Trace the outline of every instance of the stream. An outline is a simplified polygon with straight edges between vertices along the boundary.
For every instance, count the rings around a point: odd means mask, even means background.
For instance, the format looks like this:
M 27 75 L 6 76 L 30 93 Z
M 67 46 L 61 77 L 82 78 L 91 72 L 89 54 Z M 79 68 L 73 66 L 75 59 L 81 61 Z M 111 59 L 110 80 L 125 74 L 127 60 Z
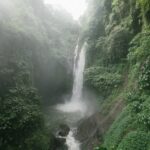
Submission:
M 84 97 L 83 92 L 83 85 L 84 75 L 85 63 L 86 45 L 88 44 L 84 43 L 81 49 L 79 49 L 78 43 L 75 49 L 74 58 L 74 71 L 73 69 L 74 74 L 74 78 L 72 91 L 72 95 L 70 99 L 68 100 L 66 100 L 62 103 L 56 105 L 52 107 L 52 106 L 47 110 L 49 111 L 48 114 L 49 114 L 47 120 L 49 120 L 48 126 L 52 126 L 52 127 L 60 124 L 64 124 L 68 126 L 70 129 L 68 135 L 58 137 L 58 138 L 62 139 L 66 139 L 65 145 L 67 146 L 68 150 L 80 150 L 81 143 L 75 137 L 77 129 L 78 123 L 80 121 L 86 117 L 90 116 L 94 109 L 93 108 L 94 105 L 91 103 L 91 99 L 94 100 L 92 97 L 89 102 L 88 98 Z
M 87 117 L 91 116 L 95 112 L 97 105 L 95 102 L 95 95 L 94 97 L 90 97 L 90 96 L 83 93 L 83 82 L 84 78 L 85 60 L 86 48 L 86 44 L 85 42 L 80 50 L 78 44 L 77 45 L 75 49 L 74 58 L 74 70 L 73 68 L 74 78 L 72 91 L 72 95 L 70 99 L 65 99 L 63 103 L 58 104 L 54 106 L 50 106 L 50 108 L 48 108 L 47 114 L 47 124 L 48 126 L 57 128 L 57 133 L 59 130 L 59 125 L 63 124 L 69 128 L 70 128 L 70 131 L 64 136 L 57 136 L 60 140 L 65 139 L 65 146 L 67 146 L 68 150 L 81 150 L 82 144 L 81 142 L 76 139 L 76 131 L 78 130 L 78 126 L 79 122 Z M 92 95 L 91 92 L 90 95 Z
M 77 120 L 75 121 L 81 120 L 79 119 L 83 118 L 86 113 L 87 108 L 85 103 L 82 98 L 83 80 L 83 76 L 85 65 L 85 59 L 86 43 L 84 43 L 80 51 L 78 43 L 75 49 L 74 58 L 74 71 L 73 69 L 74 75 L 74 80 L 73 85 L 72 96 L 70 101 L 66 101 L 64 104 L 60 104 L 56 106 L 56 109 L 61 112 L 64 113 L 70 113 L 77 116 Z M 66 138 L 66 144 L 68 148 L 68 150 L 80 150 L 80 143 L 75 139 L 74 135 L 75 129 L 73 128 L 72 130 L 72 127 L 67 137 Z M 79 115 L 76 115 L 77 114 Z
M 66 145 L 68 146 L 68 150 L 80 150 L 80 143 L 76 140 L 74 136 L 74 131 L 75 133 L 76 129 L 71 129 L 67 137 L 66 138 Z

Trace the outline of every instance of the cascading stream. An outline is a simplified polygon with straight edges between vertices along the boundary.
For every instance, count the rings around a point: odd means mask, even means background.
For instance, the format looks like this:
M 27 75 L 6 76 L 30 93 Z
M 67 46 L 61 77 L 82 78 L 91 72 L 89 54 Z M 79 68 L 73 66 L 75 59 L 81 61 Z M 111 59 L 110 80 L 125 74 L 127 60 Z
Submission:
M 72 129 L 69 133 L 67 137 L 66 138 L 66 145 L 68 146 L 68 150 L 80 150 L 80 144 L 74 137 L 74 130 Z
M 77 101 L 81 101 L 82 92 L 83 84 L 83 74 L 85 66 L 85 45 L 87 44 L 84 44 L 79 54 L 79 58 L 77 57 L 78 55 L 77 55 L 78 53 L 77 52 L 79 51 L 78 44 L 75 51 L 74 66 L 74 79 L 73 90 L 72 95 L 71 102 Z M 77 65 L 76 63 L 77 61 Z
M 70 101 L 67 101 L 63 104 L 57 105 L 57 109 L 64 112 L 81 112 L 79 113 L 83 116 L 85 114 L 86 110 L 86 106 L 82 99 L 83 80 L 83 76 L 85 65 L 85 54 L 86 44 L 85 42 L 81 50 L 79 48 L 78 44 L 77 44 L 74 55 L 74 80 L 73 85 L 72 96 Z
M 85 42 L 81 50 L 79 48 L 78 44 L 77 44 L 74 55 L 74 71 L 73 69 L 74 73 L 74 80 L 73 85 L 72 96 L 70 101 L 67 101 L 63 104 L 61 104 L 57 105 L 57 110 L 61 111 L 62 112 L 72 113 L 75 114 L 73 115 L 78 114 L 78 120 L 82 118 L 86 112 L 86 105 L 83 101 L 82 98 L 83 80 L 83 76 L 85 65 L 85 56 L 86 44 Z M 66 138 L 66 144 L 68 148 L 68 150 L 80 150 L 80 143 L 75 139 L 74 134 L 74 129 L 71 129 L 67 137 Z

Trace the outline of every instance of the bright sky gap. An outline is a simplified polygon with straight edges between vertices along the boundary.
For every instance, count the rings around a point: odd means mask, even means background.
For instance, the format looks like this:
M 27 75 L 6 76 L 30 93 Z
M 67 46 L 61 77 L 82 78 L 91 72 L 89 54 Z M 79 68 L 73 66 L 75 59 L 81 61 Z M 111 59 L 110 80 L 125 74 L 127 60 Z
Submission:
M 44 0 L 46 4 L 47 3 L 54 5 L 58 5 L 62 7 L 72 15 L 75 20 L 78 20 L 79 18 L 84 12 L 86 8 L 86 3 L 85 1 L 87 0 Z

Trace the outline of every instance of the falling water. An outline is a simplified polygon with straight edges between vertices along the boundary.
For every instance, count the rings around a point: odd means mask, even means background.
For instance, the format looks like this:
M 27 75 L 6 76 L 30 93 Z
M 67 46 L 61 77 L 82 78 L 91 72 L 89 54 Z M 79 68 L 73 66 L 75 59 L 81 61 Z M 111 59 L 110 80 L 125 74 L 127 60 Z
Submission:
M 78 44 L 75 51 L 74 66 L 74 80 L 73 89 L 71 101 L 73 102 L 76 101 L 80 101 L 81 99 L 82 94 L 83 82 L 83 75 L 85 64 L 85 48 L 86 44 L 85 43 L 81 50 L 79 54 L 79 59 L 77 56 L 77 51 L 79 51 Z M 77 65 L 76 63 L 77 61 Z
M 74 58 L 74 78 L 72 94 L 71 100 L 67 101 L 63 104 L 57 105 L 57 109 L 60 111 L 70 113 L 68 114 L 73 113 L 75 117 L 75 114 L 80 114 L 76 116 L 78 117 L 76 118 L 80 119 L 85 115 L 86 111 L 86 104 L 83 102 L 82 97 L 83 80 L 83 76 L 85 64 L 85 53 L 86 43 L 85 43 L 80 51 L 78 44 L 77 45 L 75 49 Z M 66 138 L 66 145 L 68 146 L 68 150 L 80 150 L 80 143 L 75 139 L 74 134 L 74 129 L 71 129 L 71 130 Z
M 57 109 L 62 111 L 65 112 L 80 112 L 80 114 L 84 115 L 86 110 L 86 106 L 85 104 L 82 100 L 82 96 L 83 80 L 83 76 L 85 64 L 85 54 L 86 44 L 85 42 L 81 50 L 79 48 L 78 43 L 75 49 L 74 60 L 74 78 L 72 94 L 71 100 L 67 101 L 63 104 L 59 105 L 57 105 Z
M 75 123 L 84 117 L 89 116 L 94 112 L 95 108 L 95 106 L 91 101 L 89 103 L 88 98 L 82 97 L 83 82 L 85 63 L 86 45 L 87 45 L 85 42 L 81 49 L 79 48 L 78 43 L 75 49 L 74 58 L 74 64 L 73 69 L 74 77 L 72 93 L 72 96 L 70 100 L 67 100 L 62 104 L 57 105 L 57 110 L 62 114 L 66 116 L 67 122 L 70 126 L 71 129 L 69 133 L 66 138 L 66 144 L 68 148 L 68 150 L 80 150 L 80 144 L 82 144 L 78 141 L 76 139 L 74 135 L 74 126 L 76 126 Z M 94 107 L 90 107 L 93 106 L 94 106 Z
M 74 66 L 73 71 L 75 77 L 76 66 L 76 63 L 78 56 L 79 45 L 77 43 L 74 53 Z
M 74 137 L 74 129 L 72 129 L 69 133 L 66 139 L 66 145 L 68 146 L 68 150 L 80 150 L 80 144 Z

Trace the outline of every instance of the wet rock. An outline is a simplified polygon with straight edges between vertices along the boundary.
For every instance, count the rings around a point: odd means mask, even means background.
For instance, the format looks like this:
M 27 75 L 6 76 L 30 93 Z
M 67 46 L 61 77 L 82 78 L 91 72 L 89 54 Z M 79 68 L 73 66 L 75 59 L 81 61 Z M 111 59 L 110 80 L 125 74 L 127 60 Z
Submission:
M 102 135 L 100 127 L 99 120 L 100 117 L 98 113 L 96 114 L 95 114 L 90 117 L 80 121 L 78 124 L 77 134 L 76 135 L 76 139 L 82 143 L 81 146 L 81 150 L 91 150 L 93 149 L 95 145 L 99 145 L 102 140 Z
M 122 110 L 124 106 L 124 105 L 123 101 L 119 99 L 111 108 L 109 111 L 109 113 L 104 115 L 103 114 L 99 112 L 94 114 L 93 115 L 78 122 L 77 132 L 76 137 L 77 140 L 81 142 L 81 150 L 91 150 L 96 146 L 100 144 L 103 140 L 103 138 L 105 134 L 108 130 L 118 115 Z
M 57 137 L 53 134 L 51 135 L 50 136 L 50 143 L 49 150 L 68 150 L 68 149 L 65 143 L 66 141 L 66 139 L 65 138 Z
M 68 125 L 63 124 L 59 125 L 57 133 L 58 136 L 65 137 L 67 136 L 70 130 L 71 129 L 67 126 Z
M 66 139 L 59 138 L 55 138 L 55 144 L 56 146 L 54 150 L 67 150 L 67 146 L 65 145 Z
M 68 150 L 67 146 L 66 145 L 66 137 L 69 133 L 70 129 L 66 124 L 60 124 L 56 130 L 57 131 L 54 131 L 52 140 L 51 141 L 52 144 L 51 145 L 49 150 Z

